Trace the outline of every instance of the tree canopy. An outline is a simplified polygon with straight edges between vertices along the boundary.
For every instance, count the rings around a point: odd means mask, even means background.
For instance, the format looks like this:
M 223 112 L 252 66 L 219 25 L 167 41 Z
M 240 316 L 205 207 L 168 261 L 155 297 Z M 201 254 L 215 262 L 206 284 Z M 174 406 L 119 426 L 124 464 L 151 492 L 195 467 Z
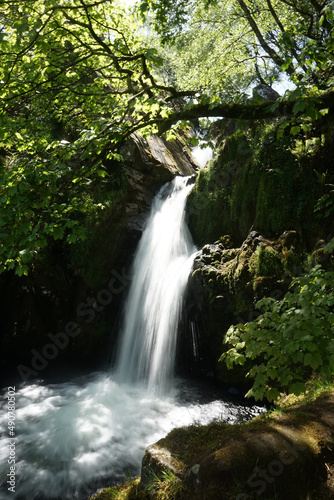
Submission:
M 2 140 L 5 146 L 14 126 L 17 132 L 15 142 L 22 136 L 27 147 L 25 132 L 31 128 L 41 131 L 39 147 L 50 143 L 46 130 L 77 130 L 76 145 L 89 154 L 90 146 L 94 140 L 94 151 L 103 149 L 107 136 L 109 148 L 130 135 L 135 130 L 179 119 L 171 102 L 178 97 L 188 97 L 182 108 L 183 115 L 225 116 L 257 118 L 253 103 L 245 100 L 245 92 L 253 82 L 271 84 L 285 73 L 299 90 L 291 96 L 292 101 L 309 94 L 318 97 L 332 88 L 334 73 L 333 12 L 329 1 L 284 0 L 248 2 L 241 0 L 192 2 L 183 0 L 177 2 L 141 0 L 140 9 L 146 25 L 150 21 L 151 29 L 140 27 L 137 16 L 115 2 L 86 0 L 45 0 L 21 2 L 10 0 L 1 2 L 1 56 Z M 155 30 L 165 45 L 163 50 L 149 29 Z M 331 99 L 326 96 L 325 101 L 319 100 L 320 107 L 331 105 Z M 234 105 L 241 103 L 249 105 L 249 110 Z M 259 116 L 264 115 L 260 105 Z M 300 112 L 307 106 L 300 105 Z M 285 113 L 293 111 L 290 106 Z
M 189 0 L 141 0 L 136 8 L 130 11 L 120 2 L 101 0 L 0 0 L 0 47 L 2 63 L 0 69 L 0 145 L 2 156 L 0 191 L 1 214 L 0 245 L 1 270 L 15 268 L 18 275 L 27 274 L 29 264 L 38 250 L 48 244 L 49 239 L 65 239 L 69 244 L 85 237 L 80 221 L 80 213 L 98 205 L 94 200 L 87 199 L 83 185 L 108 177 L 105 161 L 119 159 L 119 145 L 137 130 L 143 133 L 163 133 L 180 121 L 211 116 L 251 119 L 290 114 L 294 116 L 307 115 L 314 119 L 333 107 L 334 49 L 333 6 L 330 1 L 306 0 L 204 0 L 200 3 Z M 249 87 L 258 83 L 270 85 L 284 74 L 293 84 L 295 89 L 276 102 L 264 102 L 259 95 L 249 100 Z
M 199 81 L 204 88 L 216 87 L 216 91 L 228 95 L 228 90 L 235 89 L 239 91 L 243 84 L 247 85 L 253 81 L 264 81 L 269 84 L 278 77 L 278 73 L 286 72 L 296 84 L 301 81 L 326 89 L 333 79 L 333 4 L 329 1 L 319 2 L 315 0 L 260 0 L 256 1 L 238 0 L 228 0 L 224 2 L 217 0 L 207 0 L 197 3 L 190 1 L 180 0 L 175 3 L 163 0 L 142 0 L 141 7 L 142 11 L 150 10 L 154 13 L 155 27 L 165 44 L 173 43 L 181 54 L 181 63 L 174 69 L 183 85 L 188 85 L 187 75 L 193 81 Z M 230 79 L 238 74 L 241 81 Z M 182 53 L 187 57 L 182 59 Z
M 165 1 L 142 1 L 141 7 L 144 12 L 151 11 L 154 19 L 154 25 L 165 46 L 165 59 L 168 63 L 165 75 L 166 81 L 182 90 L 194 88 L 199 92 L 199 108 L 193 107 L 192 112 L 200 115 L 205 105 L 212 114 L 230 117 L 263 118 L 265 105 L 258 110 L 256 98 L 250 102 L 249 90 L 258 84 L 271 85 L 282 80 L 290 83 L 290 91 L 282 99 L 285 103 L 295 101 L 292 106 L 285 107 L 277 104 L 264 112 L 271 115 L 275 110 L 283 114 L 309 113 L 313 119 L 318 115 L 314 108 L 321 109 L 332 105 L 325 96 L 325 101 L 313 99 L 330 91 L 333 86 L 334 69 L 333 48 L 333 7 L 331 2 L 288 0 L 264 0 L 248 2 L 243 0 L 229 0 L 225 2 L 210 0 L 197 3 L 182 0 L 172 5 Z M 231 105 L 246 104 L 246 109 Z

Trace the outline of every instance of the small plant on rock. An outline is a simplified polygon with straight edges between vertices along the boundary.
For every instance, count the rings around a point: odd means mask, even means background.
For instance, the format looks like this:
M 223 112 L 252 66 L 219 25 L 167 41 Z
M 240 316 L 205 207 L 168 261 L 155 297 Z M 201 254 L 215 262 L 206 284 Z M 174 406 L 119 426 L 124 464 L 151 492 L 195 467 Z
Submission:
M 152 469 L 152 480 L 148 486 L 147 485 L 145 489 L 148 494 L 150 498 L 153 498 L 157 500 L 171 500 L 175 499 L 177 494 L 181 492 L 182 488 L 182 483 L 180 479 L 169 469 L 164 469 L 161 474 L 156 474 Z

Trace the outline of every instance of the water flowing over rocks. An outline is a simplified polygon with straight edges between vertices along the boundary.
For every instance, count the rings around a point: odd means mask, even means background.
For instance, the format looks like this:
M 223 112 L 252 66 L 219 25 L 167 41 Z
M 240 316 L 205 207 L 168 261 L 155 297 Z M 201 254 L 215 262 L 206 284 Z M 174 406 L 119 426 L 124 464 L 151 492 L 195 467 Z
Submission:
M 91 492 L 105 481 L 117 482 L 124 478 L 126 472 L 139 473 L 141 458 L 147 445 L 162 437 L 173 428 L 191 424 L 195 422 L 203 424 L 213 421 L 235 422 L 260 414 L 262 408 L 245 406 L 239 401 L 237 405 L 214 392 L 209 384 L 200 386 L 189 380 L 175 379 L 174 374 L 174 362 L 178 325 L 185 286 L 197 251 L 193 244 L 184 216 L 186 197 L 192 186 L 185 177 L 177 176 L 173 181 L 163 186 L 155 197 L 148 222 L 137 249 L 133 265 L 133 278 L 124 311 L 125 327 L 121 332 L 120 349 L 114 369 L 87 374 L 57 383 L 46 378 L 21 385 L 17 391 L 16 417 L 20 425 L 17 441 L 19 478 L 16 485 L 18 498 L 29 500 L 69 500 L 75 498 L 86 500 L 85 492 Z M 129 276 L 117 274 L 114 270 L 107 286 L 96 294 L 96 301 L 83 302 L 78 312 L 89 315 L 91 321 L 115 288 L 115 278 L 124 282 Z M 56 347 L 79 334 L 74 321 L 65 325 L 65 330 L 52 337 Z M 1 446 L 5 442 L 4 429 L 8 423 L 4 412 L 0 417 Z M 48 361 L 52 344 L 42 349 L 43 359 Z M 6 463 L 0 463 L 0 476 L 5 471 Z M 38 371 L 35 363 L 31 366 Z
M 27 377 L 36 375 L 60 361 L 86 366 L 100 362 L 101 354 L 109 361 L 124 295 L 131 278 L 129 274 L 130 263 L 148 216 L 153 197 L 163 184 L 173 179 L 175 175 L 193 175 L 198 168 L 183 138 L 168 142 L 155 136 L 145 139 L 135 134 L 123 146 L 121 153 L 124 159 L 122 163 L 111 162 L 106 167 L 123 178 L 123 191 L 102 221 L 92 228 L 94 234 L 88 236 L 88 242 L 79 243 L 69 249 L 58 240 L 49 248 L 46 258 L 35 265 L 28 277 L 19 278 L 10 272 L 0 275 L 0 291 L 2 298 L 2 324 L 0 342 L 3 373 L 17 373 L 16 366 L 21 363 L 28 368 Z M 80 334 L 74 337 L 68 337 L 65 348 L 55 346 L 47 335 L 67 335 L 64 330 L 69 322 L 77 323 Z M 43 354 L 43 349 L 50 344 L 48 359 Z M 35 367 L 30 366 L 35 361 Z
M 192 186 L 188 182 L 188 178 L 177 176 L 172 182 L 164 185 L 154 199 L 150 216 L 146 227 L 138 246 L 132 267 L 134 278 L 131 284 L 124 310 L 124 319 L 120 334 L 121 340 L 115 368 L 120 380 L 133 383 L 142 382 L 157 394 L 164 394 L 170 385 L 175 368 L 175 355 L 177 342 L 179 321 L 183 314 L 182 306 L 184 293 L 196 253 L 196 250 L 184 218 L 184 211 L 187 195 Z

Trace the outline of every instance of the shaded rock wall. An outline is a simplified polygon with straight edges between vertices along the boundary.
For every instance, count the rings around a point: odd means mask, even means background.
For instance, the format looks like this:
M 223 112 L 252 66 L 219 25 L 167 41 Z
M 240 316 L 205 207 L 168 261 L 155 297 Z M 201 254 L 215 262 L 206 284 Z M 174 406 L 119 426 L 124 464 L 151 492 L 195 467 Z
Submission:
M 187 364 L 193 371 L 215 376 L 228 384 L 245 384 L 245 369 L 229 372 L 217 361 L 225 347 L 221 344 L 229 325 L 251 321 L 261 313 L 255 307 L 256 302 L 264 296 L 282 298 L 293 276 L 298 276 L 304 272 L 307 255 L 313 253 L 312 261 L 324 264 L 326 259 L 321 253 L 321 247 L 334 236 L 333 197 L 329 194 L 330 183 L 334 182 L 331 154 L 333 147 L 333 136 L 319 124 L 305 137 L 293 137 L 288 131 L 278 138 L 277 133 L 279 121 L 275 121 L 268 126 L 262 122 L 243 128 L 235 121 L 223 120 L 215 123 L 213 128 L 217 145 L 216 157 L 199 171 L 194 188 L 188 198 L 187 211 L 190 230 L 196 243 L 201 249 L 195 263 L 188 290 L 187 307 L 189 314 L 184 327 L 183 345 Z M 317 261 L 317 247 L 320 253 Z
M 287 133 L 277 139 L 277 123 L 269 127 L 255 126 L 246 130 L 232 130 L 230 135 L 224 135 L 217 140 L 218 144 L 215 159 L 209 163 L 208 167 L 200 170 L 195 187 L 190 194 L 187 206 L 190 228 L 196 243 L 201 246 L 207 243 L 212 243 L 225 234 L 231 235 L 236 246 L 241 244 L 251 230 L 256 230 L 267 237 L 276 238 L 286 230 L 296 230 L 305 247 L 311 249 L 320 238 L 327 239 L 334 233 L 330 184 L 334 182 L 334 175 L 331 156 L 333 148 L 333 139 L 324 140 L 318 129 L 311 132 L 309 138 L 297 138 Z

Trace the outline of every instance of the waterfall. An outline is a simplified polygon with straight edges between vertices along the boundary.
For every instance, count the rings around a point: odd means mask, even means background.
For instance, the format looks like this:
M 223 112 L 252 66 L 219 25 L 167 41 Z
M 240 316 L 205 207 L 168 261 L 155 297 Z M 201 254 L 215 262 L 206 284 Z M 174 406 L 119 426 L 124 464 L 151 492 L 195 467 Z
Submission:
M 133 278 L 124 312 L 124 324 L 121 334 L 121 341 L 116 369 L 118 380 L 129 383 L 140 382 L 149 388 L 160 394 L 166 390 L 173 374 L 179 320 L 182 310 L 183 295 L 193 263 L 196 251 L 184 217 L 186 198 L 192 186 L 189 182 L 189 178 L 177 177 L 170 183 L 165 185 L 154 199 L 150 217 L 139 244 L 134 261 L 132 273 Z
M 207 385 L 202 386 L 180 379 L 176 380 L 172 391 L 166 392 L 173 373 L 178 323 L 182 310 L 182 299 L 196 251 L 184 219 L 185 199 L 191 188 L 187 178 L 177 178 L 160 191 L 154 201 L 150 218 L 139 245 L 133 265 L 134 277 L 125 310 L 125 317 L 116 373 L 104 372 L 89 373 L 73 379 L 51 383 L 39 379 L 29 384 L 25 383 L 16 386 L 16 488 L 14 496 L 8 489 L 7 478 L 9 473 L 8 454 L 8 424 L 5 397 L 8 388 L 0 389 L 0 500 L 87 500 L 97 488 L 110 484 L 116 484 L 125 479 L 126 474 L 138 475 L 145 448 L 165 436 L 171 429 L 196 423 L 207 424 L 212 421 L 231 423 L 248 419 L 258 414 L 262 409 L 229 402 Z

